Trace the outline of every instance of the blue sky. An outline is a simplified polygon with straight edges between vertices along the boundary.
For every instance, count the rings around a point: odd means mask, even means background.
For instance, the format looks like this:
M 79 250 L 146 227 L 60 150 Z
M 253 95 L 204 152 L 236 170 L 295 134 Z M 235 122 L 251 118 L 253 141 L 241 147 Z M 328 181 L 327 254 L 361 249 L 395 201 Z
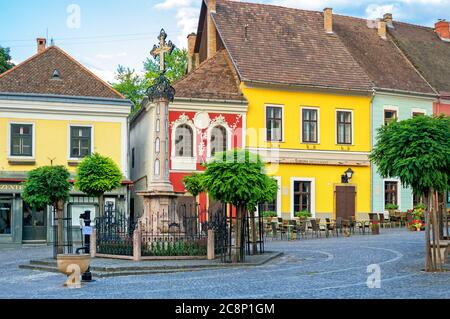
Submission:
M 187 34 L 196 30 L 196 26 L 201 0 L 0 0 L 0 46 L 10 47 L 13 59 L 17 64 L 36 52 L 35 38 L 46 37 L 48 29 L 48 37 L 54 39 L 55 43 L 77 59 L 83 64 L 107 81 L 113 81 L 115 71 L 119 63 L 142 72 L 142 63 L 148 55 L 162 26 L 177 46 L 185 47 Z M 311 10 L 321 10 L 326 7 L 332 7 L 336 13 L 344 14 L 373 19 L 381 16 L 386 12 L 393 13 L 394 19 L 423 25 L 432 26 L 437 19 L 442 18 L 450 20 L 450 0 L 398 0 L 394 1 L 364 0 L 359 1 L 351 0 L 247 0 L 251 2 L 274 4 Z

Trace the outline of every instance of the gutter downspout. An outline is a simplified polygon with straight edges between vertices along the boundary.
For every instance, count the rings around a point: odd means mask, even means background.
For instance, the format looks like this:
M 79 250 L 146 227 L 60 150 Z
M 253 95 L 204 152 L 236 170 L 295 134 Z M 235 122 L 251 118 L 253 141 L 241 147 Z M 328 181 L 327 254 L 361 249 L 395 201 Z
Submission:
M 374 145 L 374 134 L 373 130 L 374 126 L 373 120 L 374 122 L 373 114 L 374 102 L 376 91 L 375 89 L 372 89 L 372 93 L 370 103 L 370 151 L 372 152 Z M 371 206 L 371 213 L 375 212 L 374 211 L 374 193 L 373 180 L 374 176 L 373 169 L 373 165 L 374 164 L 370 163 L 370 192 L 371 200 L 370 198 Z

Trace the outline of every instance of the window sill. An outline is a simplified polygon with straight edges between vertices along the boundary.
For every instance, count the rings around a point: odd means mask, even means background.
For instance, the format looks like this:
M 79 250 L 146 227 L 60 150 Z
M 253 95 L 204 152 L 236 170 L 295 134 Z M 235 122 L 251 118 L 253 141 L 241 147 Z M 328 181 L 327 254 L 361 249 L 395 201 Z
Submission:
M 171 165 L 173 170 L 188 170 L 195 171 L 197 167 L 197 159 L 194 157 L 173 157 L 172 160 L 172 165 Z
M 8 159 L 8 163 L 11 165 L 34 165 L 36 162 L 34 158 L 14 157 L 9 157 Z

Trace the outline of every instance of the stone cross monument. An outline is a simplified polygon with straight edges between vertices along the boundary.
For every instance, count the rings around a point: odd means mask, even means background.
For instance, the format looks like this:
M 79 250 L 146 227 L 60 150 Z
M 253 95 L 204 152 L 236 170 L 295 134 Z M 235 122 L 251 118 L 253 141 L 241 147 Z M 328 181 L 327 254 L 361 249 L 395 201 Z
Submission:
M 160 69 L 160 73 L 154 85 L 149 88 L 148 92 L 148 96 L 151 103 L 151 135 L 148 137 L 152 139 L 150 150 L 151 168 L 151 173 L 149 183 L 146 191 L 140 192 L 137 194 L 144 197 L 144 214 L 141 221 L 148 226 L 147 232 L 160 233 L 168 232 L 168 226 L 164 224 L 166 220 L 168 225 L 168 215 L 176 206 L 177 198 L 169 178 L 169 103 L 174 101 L 175 91 L 170 82 L 165 75 L 165 61 L 166 55 L 172 53 L 174 46 L 171 41 L 166 43 L 167 33 L 162 29 L 158 38 L 159 42 L 159 46 L 154 46 L 151 53 L 155 58 L 159 55 Z

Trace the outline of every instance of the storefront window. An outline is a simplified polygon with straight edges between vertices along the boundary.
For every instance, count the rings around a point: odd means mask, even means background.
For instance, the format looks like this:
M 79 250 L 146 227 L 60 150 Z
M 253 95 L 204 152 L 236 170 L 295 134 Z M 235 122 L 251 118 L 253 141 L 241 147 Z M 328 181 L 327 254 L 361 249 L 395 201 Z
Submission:
M 12 202 L 9 200 L 4 200 L 0 199 L 0 235 L 10 235 L 11 233 L 11 222 Z

